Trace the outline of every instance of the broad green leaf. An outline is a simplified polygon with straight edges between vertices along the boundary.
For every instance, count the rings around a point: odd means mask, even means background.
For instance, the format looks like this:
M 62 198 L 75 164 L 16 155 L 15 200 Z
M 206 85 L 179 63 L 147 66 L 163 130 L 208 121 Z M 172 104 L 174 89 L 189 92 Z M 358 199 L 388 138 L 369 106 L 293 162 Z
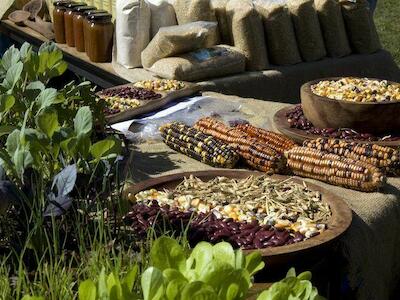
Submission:
M 79 109 L 74 119 L 74 130 L 75 128 L 76 135 L 82 134 L 83 135 L 89 134 L 91 132 L 93 124 L 92 115 L 92 114 L 89 107 L 85 106 L 80 108 Z
M 152 265 L 162 271 L 166 269 L 171 268 L 183 271 L 185 268 L 185 254 L 182 248 L 175 239 L 170 238 L 165 236 L 157 239 L 154 243 L 151 249 L 150 254 Z
M 46 88 L 44 84 L 40 81 L 32 81 L 34 82 L 30 82 L 26 87 L 27 90 L 37 90 L 42 91 Z
M 91 145 L 91 141 L 90 136 L 81 134 L 79 134 L 77 138 L 77 142 L 76 146 L 80 156 L 86 160 L 89 156 L 89 153 Z
M 96 286 L 94 282 L 92 280 L 88 279 L 80 283 L 78 291 L 79 299 L 80 300 L 96 300 Z
M 61 61 L 59 62 L 53 66 L 52 67 L 48 73 L 49 77 L 54 78 L 52 77 L 57 77 L 61 75 L 67 70 L 68 66 L 68 65 L 65 61 Z
M 56 50 L 50 51 L 49 50 L 48 58 L 46 64 L 47 62 L 47 68 L 49 68 L 49 69 L 53 67 L 63 59 L 63 55 L 61 51 L 57 49 Z
M 12 45 L 4 54 L 2 58 L 1 62 L 5 70 L 7 70 L 18 63 L 20 60 L 20 54 L 19 50 Z
M 97 290 L 98 291 L 97 293 L 98 297 L 97 300 L 108 300 L 108 292 L 106 279 L 105 268 L 103 267 L 100 274 L 98 279 Z
M 11 132 L 7 138 L 6 145 L 7 152 L 12 156 L 14 154 L 18 147 L 20 143 L 19 140 L 20 142 L 19 136 L 20 138 L 20 130 L 17 129 L 12 132 Z
M 41 110 L 52 105 L 55 101 L 57 97 L 57 90 L 53 88 L 47 88 L 43 90 L 42 90 L 38 96 L 37 95 L 36 102 L 39 107 L 39 110 Z
M 234 299 L 244 299 L 246 296 L 249 289 L 251 285 L 250 277 L 247 271 L 243 269 L 235 269 L 225 275 L 225 280 L 218 286 L 211 284 L 218 293 L 221 299 L 233 300 Z
M 205 242 L 201 242 L 196 245 L 191 254 L 189 258 L 193 259 L 195 263 L 195 270 L 198 275 L 202 274 L 204 269 L 208 266 L 213 259 L 213 246 L 209 243 Z M 189 269 L 193 266 L 188 266 Z
M 240 249 L 236 250 L 235 251 L 235 268 L 238 269 L 242 269 L 246 267 L 246 263 L 245 256 L 242 250 Z
M 56 185 L 57 187 L 57 192 L 58 196 L 67 196 L 73 189 L 75 185 L 78 171 L 75 163 L 67 166 L 60 172 L 55 176 L 52 185 L 52 190 Z
M 296 277 L 300 280 L 306 280 L 310 281 L 312 278 L 312 273 L 310 271 L 306 271 L 301 273 Z
M 5 79 L 3 81 L 2 86 L 7 90 L 12 90 L 18 81 L 19 80 L 21 79 L 21 74 L 23 70 L 23 64 L 22 62 L 18 62 L 10 67 L 7 72 L 6 75 Z
M 127 287 L 128 287 L 131 292 L 133 288 L 137 277 L 138 271 L 138 267 L 137 265 L 133 265 L 135 266 L 128 272 L 123 281 L 124 285 L 125 283 Z
M 122 299 L 123 294 L 122 291 L 122 287 L 119 278 L 112 273 L 108 275 L 107 280 L 107 285 L 109 297 L 109 300 L 117 300 Z
M 15 165 L 16 171 L 21 179 L 23 175 L 25 170 L 33 164 L 34 160 L 31 154 L 27 148 L 25 147 L 18 147 L 16 151 L 14 153 L 12 157 L 12 160 Z
M 286 276 L 286 278 L 291 277 L 296 277 L 296 272 L 294 268 L 290 268 L 287 273 Z
M 292 295 L 301 299 L 309 299 L 310 295 L 311 295 L 312 289 L 313 287 L 311 282 L 306 280 L 301 280 L 303 281 L 297 280 L 297 283 L 292 287 L 291 292 Z
M 180 299 L 180 297 L 184 288 L 188 283 L 186 280 L 174 279 L 175 280 L 171 280 L 167 285 L 166 290 L 166 296 L 167 300 L 176 300 Z
M 32 50 L 32 46 L 29 43 L 25 42 L 24 42 L 20 49 L 20 57 L 23 61 L 24 60 L 28 59 L 31 54 Z
M 144 300 L 158 300 L 163 298 L 164 296 L 165 291 L 163 278 L 162 273 L 159 269 L 152 267 L 148 267 L 142 275 L 141 280 L 141 288 L 142 286 L 143 296 Z
M 230 284 L 226 291 L 225 297 L 221 299 L 226 300 L 232 300 L 237 299 L 237 298 L 239 294 L 239 285 L 234 283 Z
M 255 251 L 245 256 L 247 257 L 245 258 L 246 262 L 246 269 L 249 273 L 251 277 L 252 276 L 259 271 L 264 268 L 265 264 L 262 260 L 261 252 Z
M 231 265 L 225 262 L 218 261 L 214 260 L 206 266 L 201 274 L 199 279 L 204 282 L 212 286 L 217 290 L 219 290 L 219 287 L 222 286 L 226 279 L 226 275 L 231 273 L 234 269 Z
M 76 137 L 72 137 L 65 140 L 60 143 L 61 149 L 67 154 L 72 157 L 76 157 L 75 156 L 77 149 L 77 139 Z
M 58 116 L 57 111 L 54 109 L 48 107 L 44 109 L 40 111 L 40 112 L 36 118 L 36 124 L 38 127 L 47 137 L 52 138 L 54 132 L 58 130 L 60 126 L 59 127 Z
M 178 280 L 182 280 L 187 281 L 187 280 L 183 274 L 178 270 L 176 269 L 168 268 L 163 271 L 163 275 L 166 279 L 167 281 Z
M 184 300 L 218 300 L 218 296 L 211 286 L 199 281 L 195 281 L 185 286 L 185 287 L 182 292 L 181 299 Z
M 4 95 L 0 95 L 0 113 L 5 113 L 9 111 L 14 105 L 15 103 L 15 99 L 13 95 L 12 95 L 2 94 Z
M 213 255 L 214 259 L 223 262 L 230 264 L 233 267 L 235 267 L 235 254 L 233 248 L 230 243 L 224 242 L 220 242 L 215 245 L 212 247 Z
M 104 139 L 106 140 L 102 140 L 94 144 L 90 147 L 90 152 L 93 157 L 97 160 L 99 160 L 103 157 L 110 153 L 110 151 L 114 148 L 115 144 L 115 140 L 111 139 Z
M 16 127 L 11 125 L 1 125 L 0 128 L 0 137 L 5 135 L 9 135 L 10 133 L 16 129 Z
M 257 300 L 288 300 L 290 296 L 290 290 L 288 286 L 288 285 L 282 282 L 277 282 L 272 285 L 269 289 L 263 292 L 258 296 Z

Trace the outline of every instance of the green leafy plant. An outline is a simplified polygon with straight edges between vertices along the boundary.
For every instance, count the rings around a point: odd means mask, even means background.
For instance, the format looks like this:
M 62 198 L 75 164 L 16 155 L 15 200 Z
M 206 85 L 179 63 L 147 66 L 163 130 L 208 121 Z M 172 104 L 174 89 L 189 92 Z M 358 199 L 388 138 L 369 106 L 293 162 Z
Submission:
M 310 280 L 312 276 L 310 272 L 304 272 L 296 276 L 295 268 L 291 268 L 284 279 L 278 282 L 273 284 L 269 289 L 263 292 L 258 296 L 257 300 L 323 300 L 324 298 L 318 294 L 317 288 L 313 286 Z

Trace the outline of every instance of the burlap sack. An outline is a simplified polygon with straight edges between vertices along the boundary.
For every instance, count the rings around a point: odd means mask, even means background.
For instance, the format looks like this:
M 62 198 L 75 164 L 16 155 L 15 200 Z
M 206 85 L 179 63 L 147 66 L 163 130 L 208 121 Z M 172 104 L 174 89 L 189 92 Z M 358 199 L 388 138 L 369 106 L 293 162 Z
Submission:
M 213 37 L 211 37 L 217 29 L 217 22 L 205 22 L 199 21 L 182 25 L 170 26 L 161 28 L 145 49 L 143 50 L 141 55 L 143 67 L 149 68 L 157 61 L 163 58 L 181 54 L 202 48 L 212 47 Z
M 230 75 L 244 72 L 245 68 L 245 58 L 243 54 L 232 47 L 226 46 L 217 46 L 207 49 L 202 49 L 176 57 L 170 57 L 162 59 L 156 62 L 149 70 L 161 77 L 165 78 L 189 81 L 194 81 Z
M 214 10 L 218 25 L 220 40 L 222 44 L 231 45 L 232 45 L 232 43 L 230 29 L 227 16 L 226 7 L 227 4 L 229 0 L 211 0 L 211 8 Z
M 231 28 L 232 38 L 233 43 L 236 48 L 243 52 L 246 58 L 246 70 L 255 71 L 265 70 L 268 66 L 267 50 L 266 45 L 262 21 L 251 0 L 230 0 L 228 3 L 226 8 L 229 24 Z
M 327 51 L 329 56 L 334 57 L 342 57 L 350 54 L 351 50 L 347 36 L 343 18 L 340 5 L 338 0 L 314 0 L 315 7 L 317 11 L 324 39 L 325 45 Z
M 357 0 L 356 2 L 348 0 L 341 0 L 342 12 L 347 30 L 351 46 L 355 52 L 363 54 L 370 54 L 382 48 L 374 22 L 372 13 L 369 8 L 369 4 L 367 0 Z
M 165 27 L 177 25 L 176 14 L 173 6 L 166 0 L 147 0 L 150 6 L 151 14 L 151 37 L 154 37 L 156 35 L 160 28 Z
M 301 62 L 301 59 L 290 14 L 286 4 L 286 0 L 259 0 L 254 2 L 257 10 L 262 17 L 265 31 L 269 58 L 271 64 L 280 65 L 289 65 Z
M 292 18 L 300 52 L 304 61 L 316 61 L 326 56 L 326 51 L 320 26 L 317 13 L 315 9 L 313 0 L 288 0 L 288 5 Z

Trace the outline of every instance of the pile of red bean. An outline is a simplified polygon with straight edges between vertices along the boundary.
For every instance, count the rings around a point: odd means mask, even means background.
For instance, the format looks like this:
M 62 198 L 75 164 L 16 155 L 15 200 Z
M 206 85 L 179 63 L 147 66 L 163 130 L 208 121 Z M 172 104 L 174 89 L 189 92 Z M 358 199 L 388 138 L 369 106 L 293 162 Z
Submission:
M 337 138 L 348 140 L 353 140 L 376 141 L 380 140 L 391 141 L 400 140 L 400 136 L 385 135 L 380 137 L 367 133 L 360 133 L 352 129 L 346 128 L 335 129 L 333 128 L 322 128 L 324 129 L 314 127 L 312 123 L 306 119 L 302 109 L 301 104 L 299 104 L 292 109 L 286 113 L 287 120 L 291 128 L 295 128 L 303 130 L 311 134 L 319 135 L 324 137 Z
M 256 220 L 251 223 L 236 222 L 231 219 L 219 219 L 213 214 L 195 214 L 189 211 L 185 212 L 180 211 L 176 208 L 166 205 L 160 207 L 157 201 L 153 201 L 147 204 L 141 203 L 135 204 L 130 211 L 124 218 L 125 225 L 131 226 L 134 233 L 140 238 L 145 238 L 147 234 L 147 229 L 152 227 L 161 232 L 165 231 L 166 226 L 176 232 L 182 232 L 188 227 L 187 235 L 189 242 L 194 245 L 201 241 L 207 241 L 213 243 L 217 243 L 221 241 L 227 241 L 231 243 L 233 247 L 245 249 L 256 249 L 286 245 L 302 241 L 305 237 L 300 233 L 297 232 L 293 234 L 286 230 L 279 230 L 267 225 L 260 225 Z
M 130 86 L 126 86 L 124 87 L 120 87 L 103 90 L 100 94 L 101 96 L 106 97 L 114 97 L 125 98 L 142 100 L 146 100 L 157 99 L 162 97 L 162 95 L 153 91 L 141 88 L 134 87 Z

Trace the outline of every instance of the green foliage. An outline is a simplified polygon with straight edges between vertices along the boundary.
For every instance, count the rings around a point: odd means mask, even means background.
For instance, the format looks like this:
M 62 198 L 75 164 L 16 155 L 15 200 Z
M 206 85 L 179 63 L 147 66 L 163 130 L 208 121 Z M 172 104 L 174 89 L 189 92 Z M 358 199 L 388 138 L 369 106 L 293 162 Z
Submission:
M 285 278 L 279 282 L 275 283 L 267 290 L 263 292 L 258 296 L 257 300 L 323 300 L 324 298 L 319 295 L 317 288 L 312 286 L 311 279 L 311 272 L 304 272 L 300 274 L 296 277 L 296 272 L 292 267 L 288 272 Z

